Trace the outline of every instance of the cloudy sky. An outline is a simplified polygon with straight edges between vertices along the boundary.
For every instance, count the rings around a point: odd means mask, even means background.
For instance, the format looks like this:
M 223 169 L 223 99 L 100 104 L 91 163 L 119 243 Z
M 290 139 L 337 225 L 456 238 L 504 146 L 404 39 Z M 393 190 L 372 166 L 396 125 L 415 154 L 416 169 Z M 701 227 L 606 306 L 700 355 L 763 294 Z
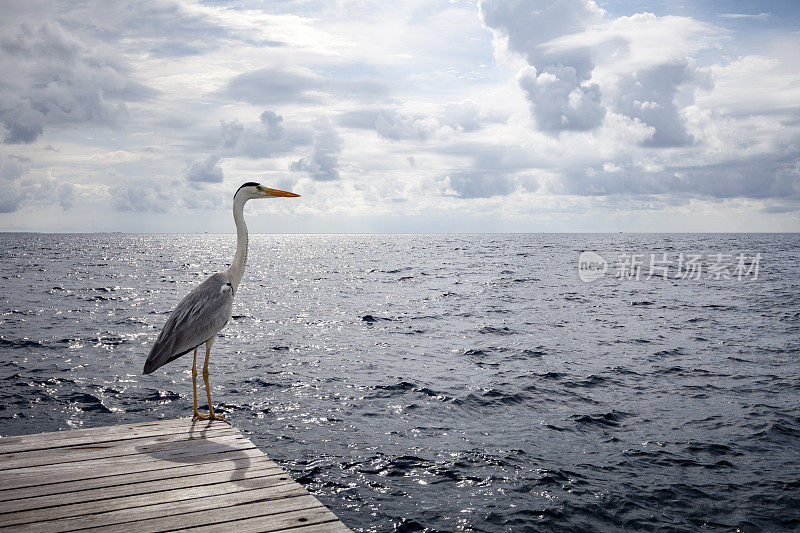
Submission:
M 231 195 L 244 180 L 302 193 L 301 199 L 251 202 L 247 209 L 252 232 L 515 231 L 800 231 L 800 2 L 790 1 L 416 0 L 380 3 L 360 0 L 275 0 L 228 2 L 27 0 L 4 2 L 0 33 L 0 231 L 232 231 Z

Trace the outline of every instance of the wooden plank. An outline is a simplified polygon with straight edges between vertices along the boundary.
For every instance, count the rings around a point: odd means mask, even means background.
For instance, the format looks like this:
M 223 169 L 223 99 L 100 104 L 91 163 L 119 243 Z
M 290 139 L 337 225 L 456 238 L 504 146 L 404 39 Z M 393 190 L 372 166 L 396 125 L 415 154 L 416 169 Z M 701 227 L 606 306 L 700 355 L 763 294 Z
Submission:
M 144 423 L 54 432 L 36 435 L 27 435 L 4 437 L 0 438 L 0 453 L 11 453 L 17 451 L 26 451 L 82 444 L 98 443 L 115 440 L 123 440 L 145 436 L 150 436 L 190 432 L 194 434 L 198 434 L 212 427 L 228 426 L 223 422 L 217 422 L 199 421 L 192 424 L 191 419 L 177 419 L 165 421 L 149 422 Z
M 14 531 L 130 530 L 152 532 L 194 528 L 215 531 L 283 531 L 287 533 L 345 533 L 351 531 L 326 508 L 235 429 L 221 424 L 192 424 L 188 418 L 0 439 L 0 529 Z
M 212 532 L 228 533 L 233 530 L 238 533 L 278 531 L 300 526 L 320 524 L 339 520 L 333 513 L 323 506 L 308 509 L 288 512 L 268 517 L 261 516 L 254 518 L 211 524 L 203 526 L 203 532 Z M 171 531 L 191 531 L 188 529 L 171 529 Z M 180 522 L 176 520 L 176 524 Z
M 235 434 L 203 439 L 183 439 L 156 445 L 142 447 L 141 453 L 124 455 L 119 457 L 94 457 L 90 456 L 82 460 L 63 463 L 54 463 L 42 465 L 33 465 L 0 470 L 0 477 L 4 478 L 22 472 L 36 472 L 52 470 L 63 471 L 73 469 L 84 469 L 86 463 L 92 463 L 96 466 L 102 463 L 131 462 L 135 462 L 142 458 L 165 459 L 172 457 L 190 457 L 192 453 L 183 450 L 199 449 L 201 454 L 203 449 L 229 449 L 247 447 L 255 447 L 251 442 L 239 434 Z
M 206 439 L 214 437 L 233 436 L 244 438 L 238 430 L 226 426 L 212 429 L 203 437 L 191 437 L 183 433 L 154 436 L 148 436 L 136 439 L 77 445 L 61 448 L 42 449 L 4 454 L 0 454 L 0 471 L 10 469 L 80 461 L 105 457 L 112 457 L 145 453 L 163 448 L 169 448 L 162 443 L 179 442 Z
M 329 522 L 307 526 L 303 526 L 295 528 L 278 530 L 281 532 L 300 533 L 352 533 L 352 531 L 340 521 Z
M 52 520 L 62 520 L 67 517 L 96 514 L 111 511 L 122 508 L 133 508 L 178 501 L 202 499 L 211 496 L 228 495 L 233 493 L 258 489 L 269 489 L 274 494 L 285 494 L 288 489 L 303 488 L 288 480 L 280 480 L 279 476 L 273 475 L 236 482 L 202 486 L 191 486 L 178 489 L 146 494 L 139 494 L 106 500 L 102 500 L 24 511 L 0 514 L 0 527 Z M 205 507 L 204 503 L 199 501 L 196 508 L 201 509 Z M 147 516 L 147 510 L 143 510 L 141 516 Z
M 257 517 L 261 517 L 301 510 L 306 510 L 323 507 L 321 503 L 310 494 L 296 497 L 250 503 L 199 511 L 136 521 L 135 528 L 137 533 L 155 533 L 174 530 L 180 528 L 206 527 L 211 524 L 218 523 L 225 523 L 235 520 Z M 100 531 L 97 527 L 88 531 Z M 235 524 L 231 524 L 231 529 L 235 529 Z
M 222 460 L 215 462 L 201 463 L 162 469 L 107 476 L 80 480 L 51 483 L 29 487 L 9 489 L 0 491 L 0 502 L 10 501 L 54 494 L 58 494 L 81 491 L 98 488 L 126 485 L 133 485 L 144 482 L 183 477 L 219 472 L 229 472 L 242 469 L 235 463 L 228 460 Z M 277 465 L 257 450 L 248 450 L 251 455 L 251 468 L 271 468 L 280 469 Z
M 113 487 L 106 487 L 20 499 L 4 502 L 0 509 L 0 514 L 28 510 L 115 498 L 126 496 L 171 490 L 184 488 L 188 486 L 201 486 L 232 482 L 238 483 L 242 481 L 265 476 L 281 476 L 285 482 L 289 478 L 279 467 L 268 467 L 258 466 L 228 471 L 205 473 L 187 477 L 161 478 L 151 481 L 133 484 L 121 485 Z
M 25 524 L 11 527 L 10 531 L 43 532 L 52 532 L 71 531 L 95 527 L 121 529 L 118 524 L 126 524 L 148 518 L 155 518 L 205 510 L 210 516 L 219 508 L 237 505 L 309 495 L 300 485 L 291 482 L 283 485 L 264 489 L 247 490 L 232 494 L 209 496 L 204 498 L 162 503 L 145 507 L 129 508 L 120 508 L 107 512 Z M 136 531 L 135 526 L 131 530 Z
M 248 439 L 241 439 L 237 441 L 220 443 L 208 442 L 146 456 L 135 456 L 69 463 L 62 465 L 50 465 L 3 471 L 0 477 L 0 490 L 37 485 L 48 482 L 52 483 L 85 479 L 174 467 L 189 463 L 198 463 L 222 460 L 237 461 L 243 465 L 251 461 L 251 457 L 262 455 Z M 254 454 L 242 453 L 248 450 L 255 450 Z M 225 453 L 225 457 L 216 456 Z

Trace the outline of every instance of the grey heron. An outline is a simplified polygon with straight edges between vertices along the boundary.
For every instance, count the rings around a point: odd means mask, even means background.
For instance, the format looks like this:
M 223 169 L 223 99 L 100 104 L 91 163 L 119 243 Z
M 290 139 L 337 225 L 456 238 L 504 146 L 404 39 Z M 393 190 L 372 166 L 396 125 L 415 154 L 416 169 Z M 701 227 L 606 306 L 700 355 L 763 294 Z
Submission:
M 227 422 L 223 416 L 214 413 L 211 396 L 208 365 L 211 348 L 217 334 L 227 323 L 231 316 L 233 300 L 243 276 L 247 257 L 248 235 L 243 213 L 245 203 L 251 199 L 281 197 L 299 197 L 300 195 L 276 189 L 268 188 L 254 182 L 247 182 L 238 189 L 233 198 L 233 215 L 237 231 L 237 246 L 233 261 L 227 270 L 213 274 L 183 298 L 170 315 L 150 351 L 144 366 L 143 374 L 149 374 L 169 362 L 193 350 L 194 356 L 192 371 L 194 402 L 193 420 L 218 420 Z M 202 414 L 197 410 L 196 371 L 197 349 L 205 343 L 205 361 L 202 373 L 207 395 L 209 414 Z

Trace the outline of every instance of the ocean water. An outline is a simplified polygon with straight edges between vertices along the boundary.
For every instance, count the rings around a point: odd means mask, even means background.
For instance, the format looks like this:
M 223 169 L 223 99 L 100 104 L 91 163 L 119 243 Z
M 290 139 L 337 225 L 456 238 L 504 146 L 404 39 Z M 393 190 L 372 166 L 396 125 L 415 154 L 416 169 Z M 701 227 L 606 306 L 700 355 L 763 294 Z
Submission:
M 503 234 L 499 235 L 252 235 L 248 268 L 236 299 L 233 318 L 215 342 L 210 367 L 215 407 L 357 531 L 570 531 L 631 529 L 684 531 L 799 530 L 800 522 L 800 235 L 782 234 Z M 0 435 L 12 435 L 191 415 L 191 353 L 144 377 L 141 373 L 147 351 L 174 305 L 205 276 L 227 267 L 235 249 L 233 235 L 80 235 L 0 234 Z M 708 263 L 699 279 L 681 277 L 676 269 L 646 280 L 651 253 L 676 264 L 678 254 L 727 254 L 748 256 L 761 253 L 758 275 L 708 280 Z M 579 279 L 578 255 L 591 249 L 610 261 L 606 275 L 589 284 Z M 614 277 L 628 253 L 643 254 L 641 279 Z

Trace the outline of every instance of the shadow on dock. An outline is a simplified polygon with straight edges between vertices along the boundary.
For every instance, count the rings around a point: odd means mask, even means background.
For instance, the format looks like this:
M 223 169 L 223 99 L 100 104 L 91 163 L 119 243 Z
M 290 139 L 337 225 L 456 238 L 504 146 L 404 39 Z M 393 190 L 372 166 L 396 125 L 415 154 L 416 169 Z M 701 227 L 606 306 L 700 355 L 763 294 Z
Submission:
M 249 471 L 251 467 L 251 453 L 254 447 L 246 438 L 225 435 L 224 430 L 231 427 L 223 422 L 196 421 L 191 423 L 187 438 L 156 444 L 137 446 L 136 450 L 140 453 L 161 461 L 167 461 L 182 465 L 189 464 L 201 465 L 211 463 L 230 462 L 233 466 L 229 480 L 241 486 L 251 488 L 258 486 L 258 481 Z

